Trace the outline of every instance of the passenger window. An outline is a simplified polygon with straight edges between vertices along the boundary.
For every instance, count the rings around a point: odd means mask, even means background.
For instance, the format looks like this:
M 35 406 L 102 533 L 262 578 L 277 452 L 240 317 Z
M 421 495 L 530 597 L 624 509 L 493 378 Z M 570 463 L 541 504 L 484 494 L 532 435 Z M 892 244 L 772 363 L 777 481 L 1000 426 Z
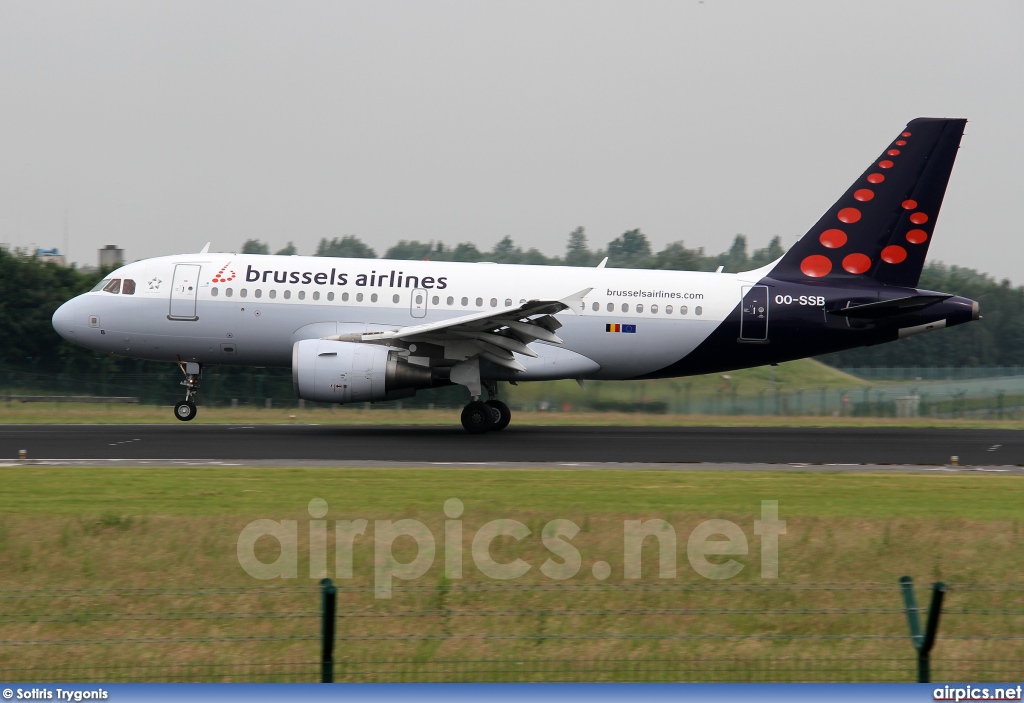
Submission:
M 363 298 L 363 294 L 361 293 L 357 293 L 356 296 L 356 302 L 362 302 Z
M 291 291 L 286 289 L 283 293 L 283 298 L 286 299 L 290 299 L 291 297 Z
M 438 305 L 440 300 L 438 296 L 433 296 L 432 301 L 432 305 L 437 306 Z
M 247 296 L 247 289 L 242 289 L 241 288 L 239 293 L 241 298 L 246 298 Z
M 127 295 L 134 295 L 136 288 L 136 284 L 134 280 L 130 279 L 124 279 L 121 293 Z
M 697 306 L 695 309 L 695 314 L 699 316 L 702 315 L 703 310 L 701 306 Z
M 644 308 L 643 304 L 638 304 L 636 307 L 636 312 L 638 313 L 642 313 Z
M 497 307 L 497 299 L 495 298 L 491 298 L 490 301 L 490 305 L 492 308 Z
M 658 311 L 658 305 L 654 304 L 652 304 L 650 310 L 652 314 L 656 314 Z
M 609 302 L 607 305 L 607 311 L 610 312 L 614 312 L 614 303 Z
M 342 294 L 342 301 L 343 301 L 347 302 L 349 299 L 349 293 L 346 292 Z
M 373 293 L 370 298 L 371 302 L 376 303 L 378 300 L 378 294 L 374 293 Z
M 297 295 L 299 300 L 304 300 L 305 298 L 305 291 L 299 291 Z
M 623 303 L 621 307 L 622 312 L 624 312 L 624 313 L 629 311 L 629 304 L 627 303 Z
M 335 296 L 334 292 L 329 292 L 327 295 L 327 299 L 328 301 L 332 301 L 334 300 Z
M 262 290 L 260 289 L 256 289 L 254 293 L 254 297 L 258 299 L 262 297 Z
M 468 299 L 467 297 L 463 297 L 461 300 L 461 305 L 465 307 L 466 306 L 468 306 Z
M 479 297 L 477 298 L 476 299 L 476 307 L 482 307 L 483 305 L 483 299 Z
M 683 315 L 687 315 L 688 311 L 687 305 L 686 307 L 685 305 L 680 307 L 680 314 Z
M 450 296 L 448 296 L 446 302 L 448 306 L 452 306 L 454 303 L 454 297 Z
M 600 307 L 599 303 L 595 301 L 592 305 L 592 310 L 595 311 L 599 311 Z
M 121 279 L 111 279 L 103 289 L 103 291 L 109 293 L 118 294 L 120 290 Z
M 396 295 L 393 295 L 393 303 L 398 304 L 400 300 L 400 296 L 398 294 L 394 294 Z M 418 295 L 417 298 L 419 297 Z
M 218 288 L 216 287 L 212 287 L 210 293 L 211 293 L 211 297 L 217 297 L 219 292 Z
M 225 291 L 225 296 L 228 297 L 232 297 L 233 293 L 233 289 L 231 288 L 226 288 Z
M 275 299 L 278 291 L 271 289 L 268 294 L 270 299 Z
M 318 291 L 314 291 L 312 295 L 312 299 L 315 300 L 319 300 L 320 298 L 320 292 Z
M 415 303 L 418 305 L 422 305 L 423 302 L 423 298 L 422 294 L 416 294 L 415 299 Z
M 668 304 L 665 308 L 666 315 L 667 314 L 672 314 L 673 310 L 673 306 Z

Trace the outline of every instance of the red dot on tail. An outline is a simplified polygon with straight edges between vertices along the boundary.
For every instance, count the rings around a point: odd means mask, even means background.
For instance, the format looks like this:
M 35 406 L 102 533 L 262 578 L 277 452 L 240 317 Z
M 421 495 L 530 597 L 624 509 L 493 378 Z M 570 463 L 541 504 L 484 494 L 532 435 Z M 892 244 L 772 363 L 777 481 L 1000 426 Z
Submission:
M 927 222 L 929 218 L 925 213 L 921 212 L 914 212 L 909 218 L 912 223 L 917 225 L 921 225 Z
M 893 162 L 889 160 L 883 160 L 878 163 L 879 168 L 886 169 L 893 167 Z
M 885 179 L 884 175 L 880 173 L 873 173 L 868 175 L 866 180 L 870 183 L 877 184 L 883 182 Z
M 907 210 L 911 210 L 917 208 L 918 204 L 916 200 L 908 199 L 902 202 L 902 207 Z
M 889 149 L 886 153 L 891 156 L 896 156 L 900 154 L 900 150 L 898 149 L 892 148 L 894 149 Z
M 810 255 L 803 260 L 800 267 L 802 273 L 810 277 L 822 277 L 826 275 L 831 271 L 832 265 L 831 261 L 827 257 L 820 255 Z
M 900 139 L 900 140 L 895 141 L 895 145 L 898 146 L 905 146 L 907 142 L 904 140 Z
M 906 235 L 908 242 L 915 244 L 921 244 L 927 241 L 928 235 L 923 229 L 913 229 L 908 231 Z
M 819 240 L 821 244 L 827 248 L 834 249 L 839 248 L 845 245 L 848 239 L 846 233 L 839 229 L 829 229 L 819 234 Z
M 855 223 L 861 219 L 861 212 L 855 208 L 843 208 L 838 212 L 837 216 L 840 221 L 849 224 Z
M 910 131 L 905 131 L 900 135 L 903 137 L 908 137 L 912 136 Z
M 884 248 L 881 253 L 882 260 L 891 264 L 896 264 L 900 263 L 906 259 L 907 253 L 905 249 L 898 245 L 891 245 Z
M 855 274 L 862 274 L 869 270 L 871 265 L 871 261 L 869 257 L 860 253 L 856 253 L 848 255 L 844 258 L 842 263 L 843 267 L 847 272 Z
M 870 201 L 874 196 L 874 192 L 869 189 L 858 189 L 854 194 L 854 198 L 859 201 L 864 202 Z

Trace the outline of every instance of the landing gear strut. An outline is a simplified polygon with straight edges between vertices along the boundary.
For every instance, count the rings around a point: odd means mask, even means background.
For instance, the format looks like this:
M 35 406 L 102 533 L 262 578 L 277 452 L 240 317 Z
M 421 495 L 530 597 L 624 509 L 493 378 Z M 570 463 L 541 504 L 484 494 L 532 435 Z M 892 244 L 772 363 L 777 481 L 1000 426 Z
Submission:
M 494 425 L 491 429 L 494 431 L 499 431 L 504 429 L 509 425 L 511 418 L 511 412 L 507 404 L 498 399 L 497 383 L 493 381 L 483 383 L 488 393 L 488 399 L 485 404 L 490 407 L 494 415 Z
M 186 397 L 184 401 L 177 403 L 174 407 L 174 413 L 176 418 L 181 421 L 189 421 L 195 418 L 197 411 L 196 403 L 192 400 L 197 393 L 199 386 L 199 377 L 201 374 L 201 369 L 200 364 L 193 362 L 179 362 L 179 366 L 186 377 L 180 384 L 186 387 Z
M 462 412 L 462 424 L 467 431 L 474 434 L 480 434 L 490 431 L 499 431 L 507 427 L 511 419 L 511 412 L 507 405 L 497 398 L 497 383 L 492 381 L 481 384 L 486 388 L 489 399 L 485 402 L 479 401 L 479 396 L 468 404 Z

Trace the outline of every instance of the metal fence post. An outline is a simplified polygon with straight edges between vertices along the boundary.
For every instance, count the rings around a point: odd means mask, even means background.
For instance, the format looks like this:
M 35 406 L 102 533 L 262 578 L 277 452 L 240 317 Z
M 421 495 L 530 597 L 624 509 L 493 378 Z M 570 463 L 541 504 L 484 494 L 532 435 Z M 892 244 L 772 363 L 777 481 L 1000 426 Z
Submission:
M 918 654 L 918 683 L 930 683 L 930 652 L 934 645 L 936 639 L 942 604 L 947 587 L 943 582 L 937 582 L 933 584 L 931 600 L 928 615 L 926 630 L 922 633 L 919 615 L 919 611 L 913 589 L 913 582 L 911 577 L 905 576 L 900 578 L 900 584 L 910 630 L 912 642 Z
M 336 597 L 337 591 L 330 578 L 325 578 L 320 581 L 322 600 L 321 610 L 322 620 L 321 665 L 321 683 L 333 683 L 334 679 L 333 662 L 333 654 L 335 634 Z

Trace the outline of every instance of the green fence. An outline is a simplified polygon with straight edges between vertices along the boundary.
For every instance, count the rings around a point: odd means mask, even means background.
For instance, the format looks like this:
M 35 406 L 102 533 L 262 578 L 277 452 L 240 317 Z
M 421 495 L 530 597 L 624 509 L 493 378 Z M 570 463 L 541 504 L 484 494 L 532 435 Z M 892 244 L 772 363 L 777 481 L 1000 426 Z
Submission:
M 918 680 L 919 658 L 906 623 L 917 611 L 916 602 L 907 607 L 897 583 L 533 583 L 527 584 L 442 582 L 430 585 L 403 584 L 389 600 L 375 599 L 371 588 L 339 586 L 332 596 L 313 584 L 277 587 L 101 589 L 79 591 L 55 589 L 0 591 L 0 678 L 10 682 L 234 681 L 457 682 L 461 681 L 780 682 L 910 682 Z M 1024 669 L 1024 584 L 949 584 L 930 664 L 931 681 L 1009 681 Z M 923 613 L 928 609 L 927 591 L 918 587 Z

